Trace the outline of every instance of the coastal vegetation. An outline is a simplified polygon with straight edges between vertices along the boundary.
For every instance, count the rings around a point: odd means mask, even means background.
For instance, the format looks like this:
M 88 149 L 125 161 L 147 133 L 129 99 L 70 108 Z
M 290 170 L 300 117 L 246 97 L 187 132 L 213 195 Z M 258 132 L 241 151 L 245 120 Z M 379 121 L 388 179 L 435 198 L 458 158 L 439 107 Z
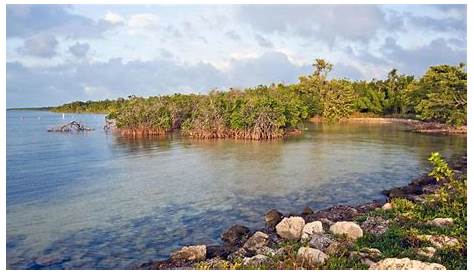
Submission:
M 280 138 L 299 129 L 302 122 L 311 117 L 318 116 L 323 120 L 332 122 L 347 118 L 356 113 L 382 117 L 414 118 L 425 121 L 437 122 L 453 126 L 461 126 L 467 123 L 467 74 L 463 63 L 456 66 L 442 65 L 430 67 L 423 76 L 418 79 L 411 75 L 400 74 L 395 68 L 389 72 L 386 80 L 354 81 L 346 79 L 329 79 L 328 75 L 333 65 L 322 59 L 315 59 L 312 75 L 301 76 L 298 83 L 286 85 L 280 84 L 262 85 L 241 90 L 233 89 L 226 91 L 213 90 L 206 95 L 188 94 L 179 94 L 160 96 L 154 96 L 146 98 L 131 96 L 114 100 L 75 102 L 52 108 L 57 112 L 83 112 L 106 113 L 110 119 L 115 119 L 117 128 L 124 134 L 137 136 L 162 135 L 175 130 L 180 130 L 183 135 L 200 138 L 233 138 L 258 140 Z
M 49 109 L 56 112 L 77 113 L 109 113 L 117 110 L 127 100 L 123 98 L 119 98 L 115 100 L 111 100 L 105 99 L 107 100 L 93 101 L 77 101 L 50 108 Z

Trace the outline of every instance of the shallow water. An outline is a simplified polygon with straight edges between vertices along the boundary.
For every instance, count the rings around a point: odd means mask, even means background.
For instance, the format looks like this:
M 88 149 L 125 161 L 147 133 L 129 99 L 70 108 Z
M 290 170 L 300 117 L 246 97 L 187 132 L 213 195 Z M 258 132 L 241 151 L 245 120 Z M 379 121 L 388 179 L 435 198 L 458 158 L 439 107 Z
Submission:
M 283 140 L 260 142 L 225 140 L 192 140 L 175 136 L 160 139 L 132 140 L 107 134 L 101 129 L 104 123 L 104 115 L 91 115 L 67 114 L 65 121 L 58 113 L 26 111 L 7 111 L 7 266 L 11 269 L 115 269 L 130 268 L 153 259 L 165 258 L 171 250 L 186 244 L 217 243 L 223 230 L 236 222 L 254 228 L 264 226 L 263 215 L 269 208 L 276 208 L 284 213 L 299 212 L 306 206 L 319 209 L 338 204 L 355 204 L 383 198 L 381 191 L 391 187 L 404 185 L 430 168 L 426 160 L 431 151 L 439 151 L 447 158 L 466 153 L 466 137 L 419 134 L 406 131 L 401 125 L 360 124 L 308 125 L 304 135 Z M 46 129 L 74 119 L 85 122 L 87 126 L 97 128 L 92 132 L 77 134 L 51 133 Z

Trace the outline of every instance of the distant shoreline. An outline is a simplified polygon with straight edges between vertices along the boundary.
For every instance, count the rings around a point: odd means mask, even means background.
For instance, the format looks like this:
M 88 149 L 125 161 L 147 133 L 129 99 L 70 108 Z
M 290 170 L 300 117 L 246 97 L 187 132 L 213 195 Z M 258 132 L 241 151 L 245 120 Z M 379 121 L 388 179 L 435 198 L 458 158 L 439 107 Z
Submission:
M 355 123 L 360 122 L 365 123 L 363 122 L 370 123 L 401 123 L 410 127 L 413 131 L 421 133 L 433 133 L 456 134 L 467 134 L 467 126 L 462 126 L 458 127 L 450 126 L 449 125 L 436 122 L 429 122 L 411 119 L 397 118 L 350 118 L 349 121 Z
M 8 108 L 5 110 L 10 111 L 20 111 L 24 110 L 35 111 L 50 111 L 54 108 L 52 107 L 27 107 L 23 108 Z
M 467 134 L 467 126 L 456 127 L 441 123 L 437 122 L 430 122 L 407 118 L 380 117 L 352 117 L 342 120 L 339 122 L 358 123 L 383 124 L 399 123 L 407 126 L 415 132 L 424 133 L 432 133 L 455 134 L 459 134 L 463 135 Z M 320 123 L 323 121 L 318 117 L 313 117 L 308 120 L 314 123 Z

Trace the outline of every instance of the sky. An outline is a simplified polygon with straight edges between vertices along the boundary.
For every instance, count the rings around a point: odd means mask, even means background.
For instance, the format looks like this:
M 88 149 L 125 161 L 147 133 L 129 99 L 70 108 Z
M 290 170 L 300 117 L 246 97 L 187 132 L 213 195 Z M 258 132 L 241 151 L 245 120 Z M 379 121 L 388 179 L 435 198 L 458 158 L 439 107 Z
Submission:
M 6 5 L 6 75 L 7 107 L 53 106 L 73 101 L 112 99 L 129 95 L 146 96 L 179 93 L 205 93 L 212 89 L 242 88 L 271 83 L 297 83 L 299 76 L 311 73 L 314 59 L 323 58 L 335 65 L 330 77 L 358 80 L 383 79 L 392 68 L 396 68 L 402 73 L 421 76 L 430 65 L 467 63 L 467 18 L 465 5 Z

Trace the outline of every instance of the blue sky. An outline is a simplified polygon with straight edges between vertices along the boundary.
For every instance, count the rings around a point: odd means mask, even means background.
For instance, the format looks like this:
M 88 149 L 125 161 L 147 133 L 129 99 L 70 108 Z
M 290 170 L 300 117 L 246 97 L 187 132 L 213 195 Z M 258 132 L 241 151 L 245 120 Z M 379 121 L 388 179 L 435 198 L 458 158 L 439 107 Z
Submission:
M 50 106 L 72 101 L 125 97 L 131 94 L 145 96 L 174 93 L 205 92 L 214 88 L 224 89 L 230 87 L 241 88 L 274 82 L 293 83 L 298 81 L 298 76 L 310 73 L 312 60 L 323 57 L 335 65 L 331 76 L 358 79 L 384 78 L 390 69 L 397 68 L 403 73 L 421 75 L 428 66 L 442 63 L 455 64 L 466 61 L 467 44 L 466 5 L 223 5 L 175 5 L 7 5 L 7 53 L 7 107 Z

